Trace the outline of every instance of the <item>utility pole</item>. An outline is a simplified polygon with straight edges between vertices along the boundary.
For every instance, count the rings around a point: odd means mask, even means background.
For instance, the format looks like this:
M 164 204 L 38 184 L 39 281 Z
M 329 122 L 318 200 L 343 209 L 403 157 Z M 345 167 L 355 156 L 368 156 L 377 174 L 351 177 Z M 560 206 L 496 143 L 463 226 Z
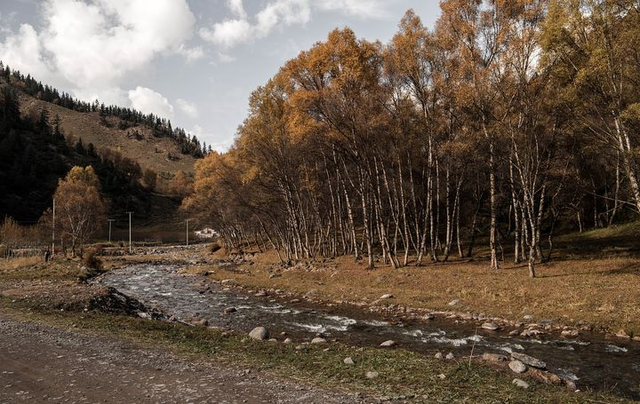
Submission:
M 114 219 L 107 219 L 109 224 L 108 238 L 108 242 L 111 243 L 112 226 L 112 222 L 116 220 Z
M 192 219 L 186 219 L 186 245 L 188 248 L 189 244 L 189 221 Z
M 132 213 L 134 213 L 130 211 L 128 212 L 127 212 L 129 216 L 129 253 L 132 254 Z
M 55 206 L 55 198 L 53 199 L 52 214 L 52 247 L 51 254 L 53 255 L 55 252 Z

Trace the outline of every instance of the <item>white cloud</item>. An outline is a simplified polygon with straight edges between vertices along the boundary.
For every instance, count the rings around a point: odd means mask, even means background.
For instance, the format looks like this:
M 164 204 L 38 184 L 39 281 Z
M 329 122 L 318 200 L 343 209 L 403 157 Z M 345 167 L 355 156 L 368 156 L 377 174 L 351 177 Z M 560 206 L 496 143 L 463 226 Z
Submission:
M 337 11 L 342 12 L 345 14 L 362 18 L 383 18 L 389 15 L 388 5 L 389 1 L 375 0 L 317 0 L 313 2 L 320 10 L 327 11 Z
M 227 6 L 235 18 L 226 19 L 221 22 L 214 23 L 211 28 L 201 28 L 199 32 L 201 38 L 225 49 L 231 48 L 239 44 L 251 42 L 255 40 L 267 37 L 274 29 L 296 25 L 304 26 L 311 20 L 313 8 L 324 12 L 336 12 L 361 18 L 383 18 L 389 15 L 388 8 L 392 1 L 372 0 L 273 0 L 267 4 L 250 19 L 243 6 L 242 0 L 227 0 Z
M 228 0 L 228 6 L 232 13 L 236 16 L 244 20 L 247 16 L 246 12 L 243 5 L 243 1 L 241 0 Z
M 231 63 L 236 61 L 238 59 L 237 58 L 231 55 L 221 52 L 219 52 L 218 55 L 218 62 L 223 63 Z
M 24 73 L 29 73 L 42 80 L 48 79 L 51 73 L 42 56 L 42 48 L 36 32 L 32 26 L 28 24 L 22 24 L 17 34 L 10 34 L 3 43 L 0 43 L 0 59 L 7 65 Z
M 202 28 L 199 33 L 202 39 L 209 41 L 224 48 L 229 48 L 241 43 L 248 42 L 252 37 L 253 28 L 248 21 L 240 19 L 233 19 L 231 20 L 226 20 L 220 23 L 215 23 L 212 30 Z
M 199 46 L 191 48 L 186 47 L 184 44 L 178 48 L 177 53 L 185 57 L 187 63 L 192 63 L 203 58 L 204 56 L 204 52 L 203 48 Z
M 191 118 L 195 119 L 199 117 L 199 112 L 197 107 L 195 103 L 192 103 L 182 99 L 177 99 L 176 101 L 176 105 L 180 111 L 181 111 L 186 115 Z
M 0 45 L 0 57 L 13 67 L 19 68 L 24 73 L 30 73 L 53 84 L 64 79 L 73 89 L 74 95 L 81 97 L 89 95 L 97 96 L 102 100 L 118 94 L 123 79 L 131 74 L 144 71 L 158 54 L 182 53 L 188 60 L 194 61 L 204 53 L 200 48 L 186 49 L 183 43 L 193 35 L 195 18 L 185 0 L 154 0 L 152 7 L 147 0 L 96 0 L 89 2 L 73 0 L 46 0 L 41 3 L 42 27 L 38 33 L 31 25 L 23 25 L 16 34 L 8 36 Z M 54 83 L 50 81 L 47 73 L 54 77 Z
M 269 35 L 274 28 L 295 25 L 304 25 L 311 20 L 311 10 L 308 0 L 276 0 L 269 3 L 255 15 L 253 25 L 249 20 L 240 1 L 229 0 L 228 5 L 232 12 L 240 18 L 228 19 L 214 24 L 212 29 L 203 28 L 199 31 L 201 38 L 225 49 L 231 48 L 239 44 L 250 42 L 256 39 L 263 38 Z
M 134 108 L 144 113 L 151 113 L 164 118 L 173 118 L 174 114 L 174 109 L 167 99 L 159 93 L 145 87 L 138 86 L 136 89 L 128 92 L 128 97 L 133 107 Z

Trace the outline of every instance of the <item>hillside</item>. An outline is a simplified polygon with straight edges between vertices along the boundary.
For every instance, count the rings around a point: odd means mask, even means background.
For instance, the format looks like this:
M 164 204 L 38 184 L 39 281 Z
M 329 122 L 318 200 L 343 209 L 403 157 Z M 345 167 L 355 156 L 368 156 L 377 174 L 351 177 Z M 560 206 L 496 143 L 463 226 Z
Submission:
M 159 173 L 174 173 L 181 171 L 188 173 L 193 173 L 195 159 L 193 156 L 182 154 L 173 140 L 169 138 L 161 138 L 153 136 L 152 129 L 145 125 L 136 125 L 123 130 L 119 129 L 119 125 L 122 119 L 114 116 L 104 117 L 110 128 L 101 123 L 101 117 L 99 112 L 78 112 L 47 102 L 37 99 L 22 92 L 20 96 L 21 116 L 37 117 L 43 108 L 48 109 L 50 117 L 59 116 L 61 129 L 67 136 L 76 140 L 81 139 L 84 144 L 92 143 L 97 150 L 108 149 L 119 152 L 123 155 L 139 163 L 142 169 L 151 169 Z M 136 137 L 129 135 L 137 131 L 140 136 Z M 167 156 L 173 156 L 172 160 Z

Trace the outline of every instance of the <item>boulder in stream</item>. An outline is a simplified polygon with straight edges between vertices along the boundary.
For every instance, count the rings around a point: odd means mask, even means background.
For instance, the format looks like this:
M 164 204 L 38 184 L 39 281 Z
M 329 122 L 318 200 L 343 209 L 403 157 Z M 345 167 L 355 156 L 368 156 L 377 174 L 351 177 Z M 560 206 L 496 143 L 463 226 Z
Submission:
M 500 328 L 497 324 L 490 322 L 486 322 L 482 324 L 482 329 L 488 330 L 491 331 L 496 331 Z
M 249 333 L 249 337 L 255 340 L 260 341 L 268 340 L 270 335 L 268 330 L 264 327 L 256 327 Z
M 525 354 L 516 352 L 513 352 L 511 355 L 512 358 L 521 362 L 529 366 L 540 369 L 546 369 L 547 367 L 546 363 L 540 360 Z

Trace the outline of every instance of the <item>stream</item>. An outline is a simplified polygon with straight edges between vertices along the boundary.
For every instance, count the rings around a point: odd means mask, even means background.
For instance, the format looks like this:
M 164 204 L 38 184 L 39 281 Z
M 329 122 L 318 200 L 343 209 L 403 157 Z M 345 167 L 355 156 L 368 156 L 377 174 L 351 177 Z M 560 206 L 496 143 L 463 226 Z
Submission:
M 212 326 L 246 332 L 258 326 L 264 326 L 277 338 L 283 331 L 296 342 L 308 341 L 319 335 L 351 345 L 376 346 L 387 340 L 393 340 L 403 348 L 429 355 L 440 352 L 444 355 L 451 352 L 457 357 L 468 356 L 473 348 L 473 354 L 522 352 L 546 362 L 549 370 L 563 377 L 573 380 L 580 389 L 605 389 L 630 398 L 640 399 L 640 343 L 622 339 L 606 340 L 603 335 L 592 333 L 582 334 L 579 340 L 561 338 L 555 334 L 545 334 L 536 339 L 508 335 L 509 330 L 491 331 L 481 329 L 474 323 L 460 323 L 438 316 L 430 321 L 400 321 L 396 318 L 385 318 L 356 307 L 343 305 L 336 307 L 319 306 L 304 301 L 276 299 L 271 296 L 255 296 L 206 281 L 202 276 L 179 274 L 181 267 L 174 265 L 140 264 L 110 271 L 97 280 L 103 285 L 114 288 L 123 294 L 136 299 L 148 307 L 159 310 L 181 321 L 206 320 Z M 226 314 L 223 309 L 233 307 L 238 311 Z

